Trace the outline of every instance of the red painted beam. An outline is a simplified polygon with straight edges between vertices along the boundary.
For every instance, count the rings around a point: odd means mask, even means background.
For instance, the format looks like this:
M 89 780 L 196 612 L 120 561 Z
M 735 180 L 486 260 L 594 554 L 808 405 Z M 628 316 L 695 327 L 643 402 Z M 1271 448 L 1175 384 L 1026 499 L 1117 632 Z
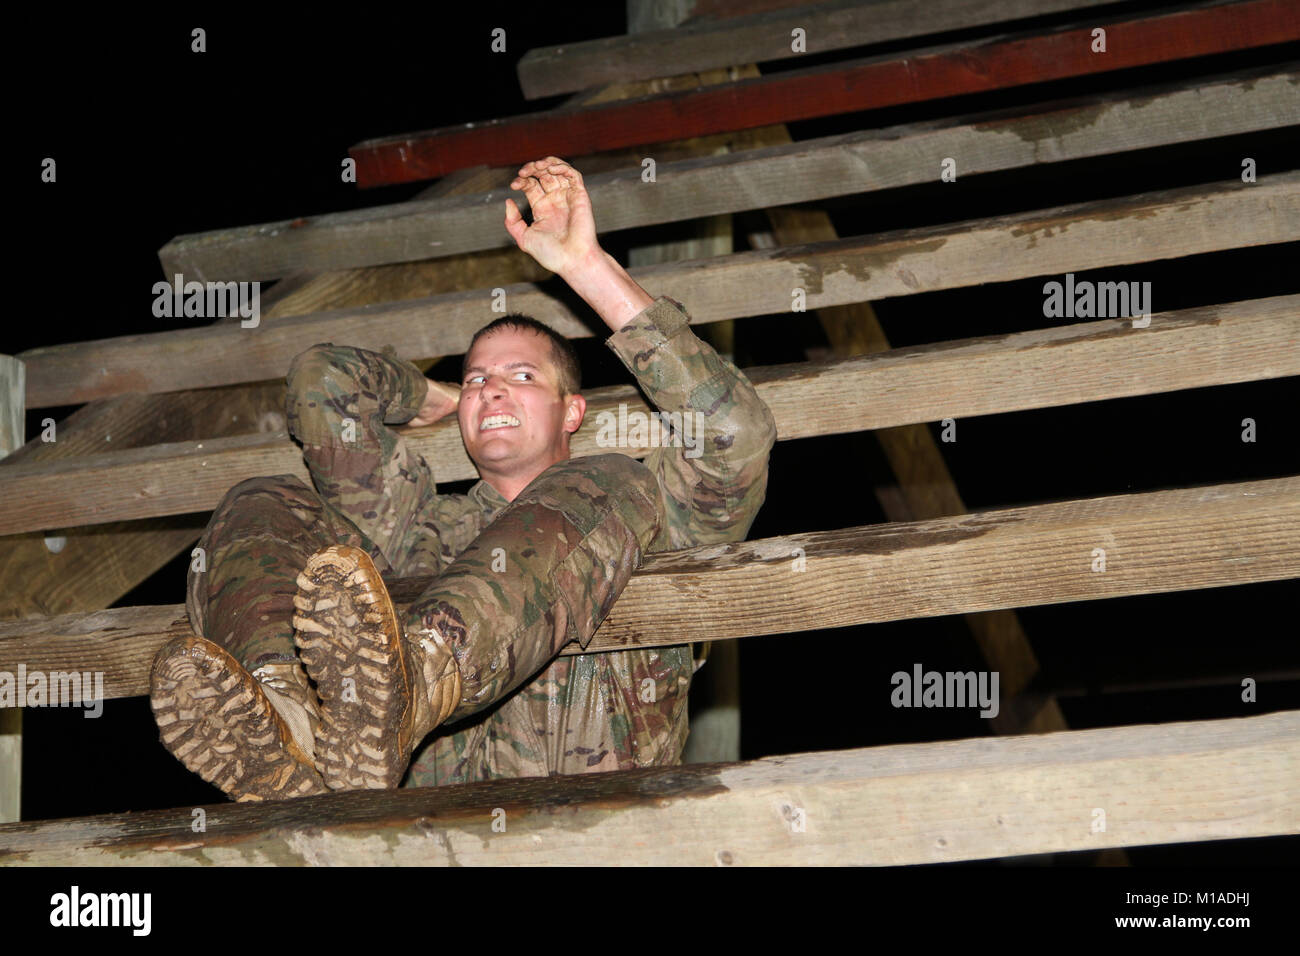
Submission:
M 1106 24 L 1106 53 L 1093 53 L 1093 26 L 1028 37 L 997 40 L 886 59 L 876 58 L 575 110 L 556 110 L 362 142 L 350 149 L 362 188 L 435 178 L 473 165 L 505 166 L 547 155 L 569 156 L 1012 87 L 1300 40 L 1300 0 L 1250 0 Z

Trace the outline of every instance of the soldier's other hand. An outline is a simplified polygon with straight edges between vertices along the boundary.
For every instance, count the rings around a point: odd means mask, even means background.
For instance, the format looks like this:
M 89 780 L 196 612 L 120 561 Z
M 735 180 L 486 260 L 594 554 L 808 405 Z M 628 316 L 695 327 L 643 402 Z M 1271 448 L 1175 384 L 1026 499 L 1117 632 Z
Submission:
M 421 426 L 430 425 L 456 411 L 460 395 L 460 386 L 435 381 L 427 378 L 428 386 L 426 398 L 415 418 L 411 419 L 407 424 L 413 426 Z

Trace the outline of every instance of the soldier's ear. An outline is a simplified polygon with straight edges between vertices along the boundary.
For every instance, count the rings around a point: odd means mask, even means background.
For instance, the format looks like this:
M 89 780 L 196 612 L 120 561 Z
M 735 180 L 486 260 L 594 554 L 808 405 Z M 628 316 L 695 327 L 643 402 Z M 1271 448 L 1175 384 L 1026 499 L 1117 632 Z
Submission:
M 567 396 L 565 417 L 563 427 L 565 433 L 572 434 L 578 430 L 584 418 L 586 409 L 586 400 L 581 394 Z

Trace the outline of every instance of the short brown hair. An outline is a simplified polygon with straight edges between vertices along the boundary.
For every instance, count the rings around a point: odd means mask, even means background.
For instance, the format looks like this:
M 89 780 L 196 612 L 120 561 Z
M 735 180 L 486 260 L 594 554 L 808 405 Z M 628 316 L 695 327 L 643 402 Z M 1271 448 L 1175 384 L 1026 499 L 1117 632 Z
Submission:
M 562 394 L 577 394 L 581 384 L 581 372 L 579 360 L 575 349 L 567 339 L 548 326 L 530 316 L 519 313 L 511 313 L 484 326 L 474 334 L 462 362 L 462 380 L 464 379 L 468 356 L 476 342 L 482 337 L 504 329 L 531 331 L 548 339 L 551 346 L 553 360 L 559 374 L 558 385 Z

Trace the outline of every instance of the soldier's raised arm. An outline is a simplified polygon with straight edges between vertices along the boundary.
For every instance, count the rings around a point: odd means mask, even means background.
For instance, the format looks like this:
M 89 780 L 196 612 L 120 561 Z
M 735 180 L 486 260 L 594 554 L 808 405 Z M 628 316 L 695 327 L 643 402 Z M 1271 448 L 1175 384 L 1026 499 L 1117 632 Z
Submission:
M 768 456 L 777 436 L 773 416 L 742 373 L 690 330 L 683 306 L 666 297 L 653 298 L 598 244 L 591 202 L 580 173 L 554 156 L 523 165 L 511 186 L 525 193 L 532 209 L 534 223 L 526 224 L 513 200 L 506 200 L 506 227 L 520 248 L 566 281 L 614 332 L 607 343 L 636 377 L 652 403 L 665 413 L 676 434 L 648 456 L 646 463 L 658 479 L 669 517 L 654 550 L 741 540 L 746 534 L 765 496 Z

